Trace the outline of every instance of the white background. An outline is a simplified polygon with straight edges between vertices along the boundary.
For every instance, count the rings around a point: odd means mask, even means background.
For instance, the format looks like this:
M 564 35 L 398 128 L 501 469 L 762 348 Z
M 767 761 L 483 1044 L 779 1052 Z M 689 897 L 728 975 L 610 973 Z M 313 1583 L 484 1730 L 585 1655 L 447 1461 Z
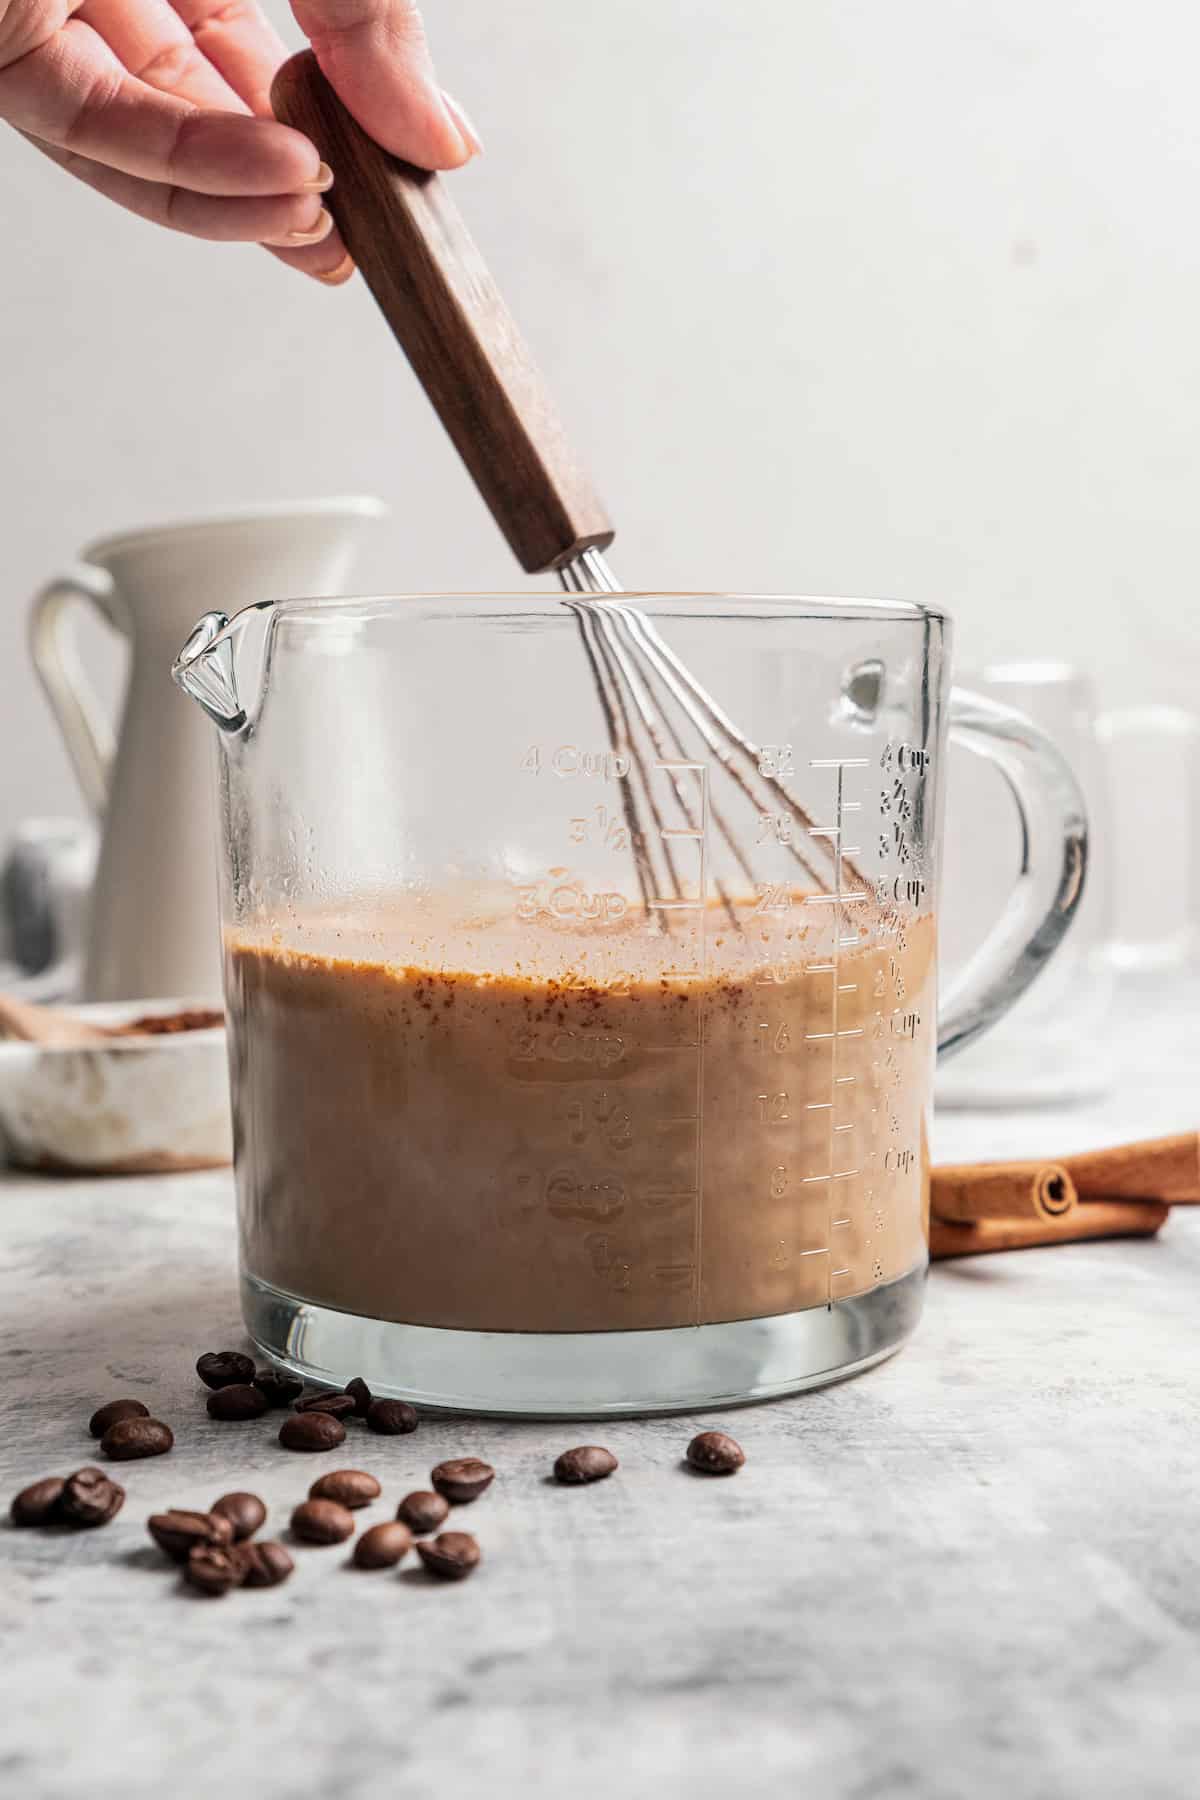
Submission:
M 1196 425 L 1200 331 L 1200 14 L 1167 0 L 739 0 L 430 0 L 428 20 L 442 79 L 474 116 L 489 149 L 455 189 L 619 521 L 618 567 L 628 584 L 883 593 L 933 601 L 956 613 L 963 659 L 1035 654 L 1069 656 L 1094 670 L 1106 700 L 1191 700 L 1196 662 L 1191 618 L 1200 527 Z M 365 489 L 397 509 L 359 584 L 376 587 L 509 585 L 516 573 L 360 283 L 326 292 L 255 250 L 173 238 L 120 213 L 8 134 L 0 161 L 0 242 L 4 243 L 0 835 L 30 812 L 79 810 L 72 779 L 25 658 L 28 595 L 92 535 L 261 498 Z

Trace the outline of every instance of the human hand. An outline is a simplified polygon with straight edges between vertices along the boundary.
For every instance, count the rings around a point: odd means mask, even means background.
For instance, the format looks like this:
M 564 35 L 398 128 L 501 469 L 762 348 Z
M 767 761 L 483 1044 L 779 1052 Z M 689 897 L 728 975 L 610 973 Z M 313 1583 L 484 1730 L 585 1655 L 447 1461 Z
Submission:
M 254 0 L 0 0 L 0 117 L 71 174 L 143 218 L 203 239 L 262 242 L 289 264 L 332 285 L 346 280 L 354 269 L 321 198 L 332 178 L 307 137 L 271 119 L 269 84 L 288 51 Z M 437 86 L 419 12 L 411 0 L 293 0 L 293 10 L 331 84 L 365 129 L 390 151 L 424 168 L 449 169 L 463 165 L 481 147 L 465 114 Z

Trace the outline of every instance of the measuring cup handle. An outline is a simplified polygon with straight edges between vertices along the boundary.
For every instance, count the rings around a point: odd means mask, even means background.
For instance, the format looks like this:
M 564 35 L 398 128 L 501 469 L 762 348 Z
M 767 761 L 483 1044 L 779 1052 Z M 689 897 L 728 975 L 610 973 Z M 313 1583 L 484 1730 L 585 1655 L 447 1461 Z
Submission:
M 938 1018 L 938 1054 L 943 1057 L 962 1049 L 1000 1018 L 1034 980 L 1065 935 L 1082 897 L 1088 858 L 1088 829 L 1083 795 L 1073 773 L 1051 739 L 1022 714 L 963 689 L 954 688 L 949 702 L 949 737 L 996 765 L 1007 781 L 1021 820 L 1021 863 L 1016 882 L 1000 920 L 945 995 Z

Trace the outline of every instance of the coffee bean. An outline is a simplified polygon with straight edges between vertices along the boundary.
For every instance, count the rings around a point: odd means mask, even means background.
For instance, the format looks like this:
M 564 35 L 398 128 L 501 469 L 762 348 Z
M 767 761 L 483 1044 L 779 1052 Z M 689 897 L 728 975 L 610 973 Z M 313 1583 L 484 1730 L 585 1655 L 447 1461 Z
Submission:
M 13 1499 L 10 1506 L 10 1516 L 15 1527 L 38 1526 L 56 1521 L 59 1516 L 59 1508 L 65 1485 L 64 1479 L 59 1477 L 48 1477 L 35 1482 L 19 1492 Z
M 360 1376 L 354 1378 L 346 1384 L 344 1392 L 355 1400 L 355 1413 L 361 1417 L 366 1417 L 372 1402 L 372 1394 L 364 1379 Z
M 126 1496 L 123 1488 L 111 1480 L 103 1470 L 88 1465 L 67 1478 L 58 1506 L 58 1514 L 64 1521 L 79 1527 L 94 1527 L 108 1523 L 122 1507 Z
M 310 1499 L 294 1508 L 291 1518 L 291 1528 L 294 1535 L 307 1543 L 328 1545 L 344 1541 L 354 1533 L 355 1523 L 351 1513 L 346 1507 L 328 1499 Z
M 568 1485 L 588 1484 L 608 1477 L 618 1468 L 618 1462 L 615 1456 L 605 1448 L 598 1446 L 582 1446 L 560 1453 L 554 1464 L 554 1476 L 558 1482 Z
M 155 1419 L 138 1417 L 121 1420 L 108 1429 L 101 1441 L 100 1447 L 103 1454 L 114 1460 L 133 1460 L 167 1453 L 172 1449 L 174 1442 L 173 1433 L 167 1425 Z
M 207 1412 L 211 1418 L 226 1422 L 243 1421 L 262 1416 L 268 1409 L 268 1401 L 255 1385 L 239 1383 L 221 1387 L 210 1393 L 207 1402 Z
M 146 1522 L 149 1534 L 169 1558 L 178 1563 L 185 1563 L 193 1549 L 201 1547 L 226 1548 L 233 1542 L 234 1527 L 228 1518 L 215 1514 L 171 1508 L 168 1512 L 151 1515 Z
M 250 1492 L 236 1491 L 220 1497 L 211 1508 L 212 1513 L 228 1521 L 231 1525 L 234 1542 L 241 1542 L 251 1537 L 263 1524 L 267 1515 L 266 1504 L 256 1495 Z
M 742 1467 L 745 1461 L 744 1451 L 732 1437 L 720 1431 L 706 1431 L 693 1438 L 687 1448 L 687 1461 L 694 1469 L 707 1474 L 732 1474 Z
M 319 1392 L 303 1397 L 295 1403 L 295 1412 L 300 1413 L 313 1412 L 326 1414 L 340 1419 L 348 1417 L 356 1412 L 355 1398 L 345 1393 L 335 1392 Z
M 309 1491 L 309 1499 L 333 1501 L 344 1507 L 354 1509 L 366 1506 L 379 1497 L 381 1490 L 380 1482 L 373 1476 L 363 1471 L 346 1469 L 328 1473 L 313 1483 Z
M 241 1353 L 232 1351 L 208 1352 L 200 1356 L 196 1364 L 196 1371 L 203 1383 L 212 1390 L 232 1385 L 251 1383 L 255 1376 L 255 1367 L 251 1358 Z
M 263 1396 L 269 1408 L 275 1409 L 291 1405 L 303 1392 L 303 1380 L 282 1370 L 264 1369 L 256 1373 L 253 1384 Z
M 284 1546 L 275 1541 L 268 1540 L 260 1542 L 248 1542 L 237 1546 L 235 1552 L 242 1562 L 244 1571 L 244 1583 L 247 1587 L 258 1588 L 275 1586 L 286 1580 L 294 1571 L 294 1562 Z
M 415 1408 L 405 1401 L 390 1399 L 373 1399 L 365 1416 L 368 1428 L 381 1435 L 397 1435 L 410 1433 L 418 1427 L 419 1419 Z
M 149 1410 L 141 1401 L 130 1398 L 113 1400 L 94 1412 L 89 1422 L 89 1432 L 95 1438 L 102 1438 L 111 1425 L 123 1419 L 137 1417 L 149 1417 Z
M 462 1532 L 452 1531 L 441 1534 L 432 1540 L 418 1542 L 416 1547 L 423 1563 L 431 1573 L 447 1580 L 461 1580 L 473 1571 L 481 1559 L 480 1549 L 474 1537 Z
M 414 1491 L 405 1497 L 398 1506 L 396 1518 L 408 1526 L 415 1535 L 424 1535 L 436 1530 L 448 1517 L 450 1509 L 448 1502 L 442 1494 L 426 1491 Z
M 291 1413 L 280 1428 L 279 1441 L 284 1448 L 297 1451 L 319 1452 L 331 1450 L 345 1442 L 345 1428 L 339 1419 L 326 1412 Z
M 242 1584 L 247 1573 L 242 1551 L 235 1547 L 221 1547 L 204 1545 L 193 1549 L 189 1554 L 184 1570 L 185 1579 L 192 1587 L 209 1596 L 219 1596 Z
M 413 1540 L 412 1533 L 404 1523 L 396 1521 L 385 1521 L 370 1527 L 356 1543 L 353 1560 L 357 1567 L 371 1570 L 393 1567 L 401 1561 L 411 1547 Z
M 453 1504 L 464 1504 L 474 1501 L 492 1484 L 495 1472 L 488 1463 L 473 1457 L 446 1460 L 431 1470 L 431 1480 L 435 1489 Z

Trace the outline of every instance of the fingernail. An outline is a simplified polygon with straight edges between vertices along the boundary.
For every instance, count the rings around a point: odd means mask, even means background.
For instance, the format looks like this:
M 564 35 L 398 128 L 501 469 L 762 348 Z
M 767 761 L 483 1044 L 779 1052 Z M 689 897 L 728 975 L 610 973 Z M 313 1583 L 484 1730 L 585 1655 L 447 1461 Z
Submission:
M 309 193 L 322 193 L 327 191 L 332 187 L 334 179 L 332 169 L 323 161 L 319 163 L 317 176 L 313 180 L 301 184 L 298 191 Z
M 323 206 L 314 227 L 306 231 L 292 231 L 287 233 L 281 242 L 290 245 L 311 245 L 321 242 L 333 228 L 333 217 Z
M 355 264 L 352 257 L 347 253 L 335 267 L 326 271 L 311 271 L 315 279 L 325 285 L 334 286 L 342 285 L 349 280 L 355 271 Z
M 483 143 L 469 117 L 460 104 L 446 91 L 442 90 L 443 100 L 459 132 L 472 155 L 482 154 L 484 149 Z

